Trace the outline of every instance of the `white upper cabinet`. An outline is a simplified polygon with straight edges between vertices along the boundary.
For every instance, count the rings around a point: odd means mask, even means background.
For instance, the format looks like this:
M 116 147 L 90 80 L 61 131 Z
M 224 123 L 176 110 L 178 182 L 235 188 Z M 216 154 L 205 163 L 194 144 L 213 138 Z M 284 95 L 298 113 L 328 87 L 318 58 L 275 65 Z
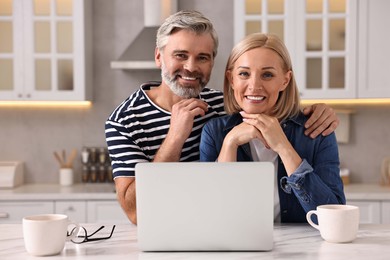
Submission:
M 389 75 L 390 71 L 390 31 L 388 27 L 390 24 L 390 17 L 388 13 L 390 9 L 390 1 L 386 0 L 359 0 L 359 34 L 358 43 L 359 47 L 358 60 L 358 72 L 357 76 L 359 88 L 358 89 L 358 93 L 360 97 L 373 98 L 390 98 L 390 79 Z
M 17 101 L 80 101 L 91 100 L 91 84 L 92 76 L 90 39 L 91 41 L 91 22 L 91 2 L 86 0 L 2 0 L 0 6 L 0 101 L 12 100 Z
M 235 38 L 236 42 L 248 34 L 255 32 L 261 32 L 277 34 L 285 43 L 291 55 L 296 80 L 299 87 L 302 99 L 326 99 L 355 98 L 359 97 L 357 81 L 357 21 L 358 11 L 357 6 L 359 2 L 355 0 L 297 0 L 293 1 L 283 0 L 235 0 Z

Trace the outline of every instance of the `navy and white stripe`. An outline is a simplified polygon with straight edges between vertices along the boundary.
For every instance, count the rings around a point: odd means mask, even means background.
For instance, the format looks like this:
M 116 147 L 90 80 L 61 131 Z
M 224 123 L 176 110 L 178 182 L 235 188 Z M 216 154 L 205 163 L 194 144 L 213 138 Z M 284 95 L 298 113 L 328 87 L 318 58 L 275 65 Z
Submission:
M 162 109 L 149 100 L 144 91 L 160 84 L 159 82 L 143 84 L 140 88 L 117 107 L 112 113 L 106 122 L 105 127 L 106 140 L 112 164 L 114 178 L 119 177 L 134 177 L 134 173 L 135 165 L 140 162 L 148 162 L 152 161 L 156 153 L 166 136 L 170 126 L 171 113 Z M 180 161 L 199 161 L 199 148 L 201 132 L 203 126 L 209 119 L 224 115 L 223 94 L 219 91 L 206 88 L 200 93 L 200 98 L 205 101 L 209 105 L 207 113 L 203 116 L 199 116 L 195 118 L 191 134 L 183 146 Z

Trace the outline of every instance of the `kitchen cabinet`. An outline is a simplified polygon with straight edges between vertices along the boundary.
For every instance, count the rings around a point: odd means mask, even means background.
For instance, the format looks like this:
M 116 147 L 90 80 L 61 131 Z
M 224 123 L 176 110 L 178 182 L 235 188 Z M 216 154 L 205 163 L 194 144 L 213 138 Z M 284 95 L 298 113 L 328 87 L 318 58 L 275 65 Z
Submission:
M 0 189 L 0 223 L 20 223 L 23 217 L 29 215 L 48 213 L 55 213 L 68 215 L 72 221 L 81 223 L 94 222 L 123 223 L 130 223 L 117 201 L 115 190 L 115 186 L 111 183 L 102 183 L 92 184 L 78 183 L 70 186 L 63 186 L 56 184 L 28 184 L 19 186 L 13 189 Z
M 0 202 L 0 224 L 17 223 L 21 223 L 23 218 L 24 217 L 30 215 L 54 213 L 54 205 L 52 201 L 35 201 L 31 202 Z
M 359 97 L 368 98 L 381 98 L 390 97 L 390 78 L 387 76 L 390 68 L 390 31 L 386 28 L 390 23 L 390 17 L 388 14 L 388 10 L 390 10 L 390 1 L 384 0 L 359 0 L 359 36 L 358 40 L 359 44 L 358 61 L 358 81 L 359 87 L 358 91 Z
M 379 201 L 358 201 L 350 200 L 346 203 L 349 204 L 354 205 L 359 207 L 360 211 L 360 223 L 363 224 L 369 224 L 367 223 L 376 224 L 380 224 L 381 222 L 381 210 L 382 212 L 381 206 L 381 202 Z
M 90 46 L 91 38 L 91 0 L 65 0 L 61 1 L 51 0 L 44 1 L 32 0 L 0 1 L 0 101 L 83 101 L 91 99 L 91 76 L 92 68 L 91 64 L 92 50 Z
M 71 220 L 80 223 L 115 223 L 129 223 L 129 221 L 116 200 L 78 200 L 64 201 L 60 200 L 52 201 L 38 201 L 20 202 L 19 201 L 13 202 L 0 202 L 0 223 L 21 223 L 23 217 L 30 215 L 55 213 L 68 215 Z
M 362 200 L 348 200 L 348 204 L 354 205 L 359 207 L 360 209 L 360 223 L 363 224 L 390 224 L 390 201 L 386 201 L 374 200 L 370 201 Z
M 295 1 L 277 0 L 253 0 L 243 1 L 235 0 L 235 41 L 237 42 L 246 35 L 256 32 L 272 33 L 278 35 L 285 43 L 289 51 L 293 63 L 294 73 L 302 99 L 335 98 L 356 98 L 356 43 L 357 1 L 346 0 L 342 1 L 325 0 L 321 1 L 313 1 L 299 0 Z
M 381 214 L 382 218 L 382 223 L 385 224 L 390 224 L 390 201 L 385 201 L 387 202 L 382 202 L 382 210 Z
M 277 0 L 250 0 L 244 1 L 234 0 L 235 43 L 246 35 L 256 32 L 261 32 L 277 34 L 285 43 L 290 53 L 293 62 L 294 72 L 302 99 L 338 99 L 375 98 L 390 98 L 390 78 L 385 76 L 390 65 L 390 33 L 383 29 L 385 25 L 390 23 L 390 17 L 386 14 L 390 7 L 390 1 L 384 0 L 345 0 L 339 1 L 333 0 L 313 1 L 299 0 L 295 1 Z
M 71 221 L 74 221 L 79 223 L 83 223 L 87 222 L 86 203 L 88 202 L 84 201 L 57 201 L 53 204 L 55 204 L 55 208 L 54 212 L 58 214 L 64 214 L 68 216 Z
M 390 224 L 390 185 L 366 184 L 349 184 L 344 186 L 344 190 L 347 200 L 347 204 L 355 205 L 360 208 L 360 223 L 373 223 Z
M 117 201 L 87 201 L 87 214 L 88 218 L 87 222 L 94 223 L 111 223 L 115 224 L 124 223 L 129 223 L 129 220 L 125 214 Z

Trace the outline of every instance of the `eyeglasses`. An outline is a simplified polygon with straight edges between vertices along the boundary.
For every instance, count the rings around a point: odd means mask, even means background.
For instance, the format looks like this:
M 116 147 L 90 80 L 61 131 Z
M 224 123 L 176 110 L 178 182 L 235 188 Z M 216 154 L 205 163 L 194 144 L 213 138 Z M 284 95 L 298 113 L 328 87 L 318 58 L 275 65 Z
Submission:
M 105 227 L 106 226 L 102 226 L 98 229 L 92 233 L 88 235 L 87 231 L 84 227 L 80 227 L 80 228 L 77 235 L 72 239 L 71 240 L 73 243 L 80 244 L 88 242 L 103 240 L 105 240 L 111 238 L 112 235 L 116 226 L 114 225 L 112 228 L 111 232 L 109 235 L 109 236 L 104 237 L 100 237 L 90 238 L 93 236 Z M 67 235 L 70 236 L 74 231 L 75 233 L 77 229 L 76 227 L 72 229 L 72 231 Z

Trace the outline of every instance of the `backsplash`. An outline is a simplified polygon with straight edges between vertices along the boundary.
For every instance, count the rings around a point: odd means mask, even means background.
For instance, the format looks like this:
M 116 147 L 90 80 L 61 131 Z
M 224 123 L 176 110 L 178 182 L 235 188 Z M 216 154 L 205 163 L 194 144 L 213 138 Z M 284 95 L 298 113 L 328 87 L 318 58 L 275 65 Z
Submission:
M 144 70 L 131 71 L 113 70 L 109 67 L 110 62 L 117 59 L 143 26 L 143 12 L 133 10 L 143 10 L 143 1 L 114 0 L 110 1 L 102 0 L 93 0 L 93 7 L 93 101 L 92 107 L 86 109 L 66 108 L 26 108 L 20 107 L 0 108 L 0 161 L 23 161 L 25 166 L 25 183 L 58 183 L 58 164 L 53 157 L 53 152 L 62 149 L 71 150 L 75 148 L 78 150 L 78 158 L 74 163 L 75 183 L 83 182 L 92 183 L 103 181 L 112 181 L 108 167 L 109 159 L 105 156 L 105 163 L 100 163 L 98 154 L 101 148 L 106 148 L 104 129 L 104 124 L 110 113 L 128 96 L 137 89 L 141 83 L 151 80 L 159 80 L 161 76 L 159 70 Z M 380 175 L 380 169 L 383 158 L 390 155 L 390 107 L 370 107 L 357 109 L 351 117 L 349 139 L 348 143 L 339 144 L 340 158 L 343 167 L 348 168 L 351 173 L 350 179 L 351 183 L 379 183 Z M 223 85 L 223 74 L 227 59 L 234 42 L 232 31 L 233 25 L 233 19 L 220 19 L 230 13 L 233 18 L 233 0 L 195 0 L 193 1 L 179 1 L 179 9 L 196 9 L 202 12 L 214 22 L 219 37 L 220 43 L 209 87 L 221 90 Z M 89 149 L 96 149 L 96 157 L 89 163 L 82 164 L 81 154 L 84 148 Z

